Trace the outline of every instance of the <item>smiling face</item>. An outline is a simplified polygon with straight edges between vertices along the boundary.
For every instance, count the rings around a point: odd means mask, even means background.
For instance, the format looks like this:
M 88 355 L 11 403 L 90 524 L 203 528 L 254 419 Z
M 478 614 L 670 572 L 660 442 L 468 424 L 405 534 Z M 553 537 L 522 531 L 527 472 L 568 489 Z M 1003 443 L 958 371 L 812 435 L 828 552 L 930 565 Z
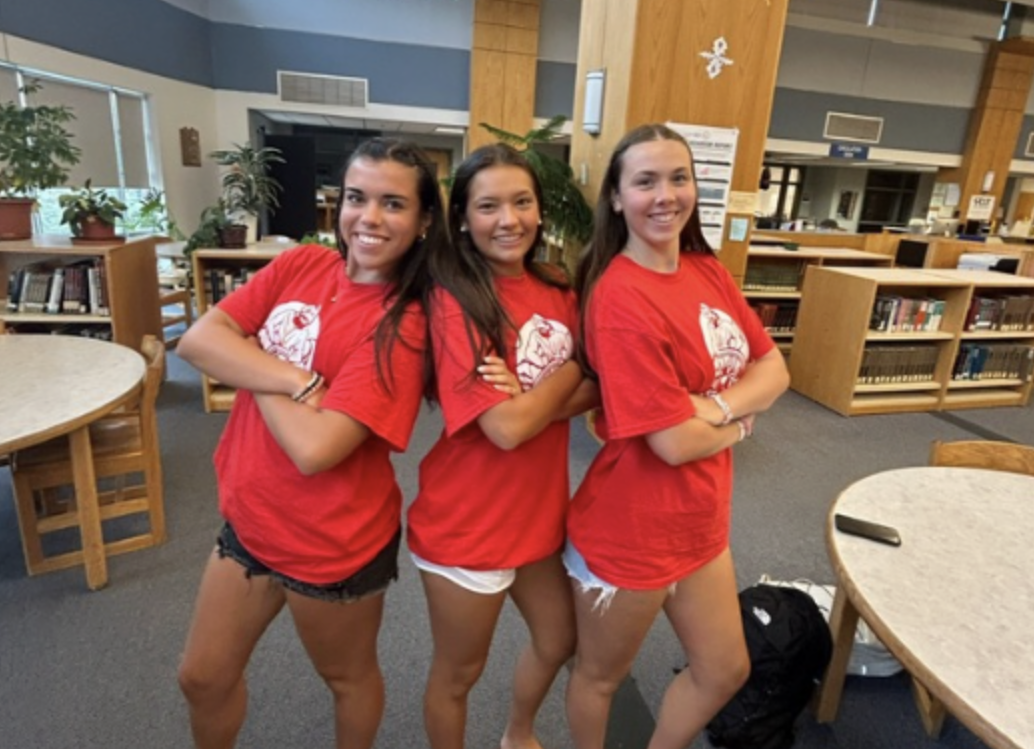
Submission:
M 383 283 L 392 280 L 399 261 L 431 223 L 423 211 L 418 195 L 418 173 L 415 168 L 390 160 L 374 160 L 359 157 L 348 168 L 344 177 L 339 220 L 340 233 L 348 249 L 346 270 L 349 278 L 358 283 Z
M 678 253 L 680 232 L 689 220 L 696 204 L 697 194 L 689 151 L 682 142 L 663 139 L 643 142 L 629 148 L 622 157 L 619 185 L 612 197 L 612 205 L 615 211 L 624 217 L 629 234 L 626 251 L 636 259 L 659 253 L 666 256 Z
M 464 224 L 475 247 L 488 262 L 494 274 L 500 276 L 518 276 L 524 272 L 524 258 L 534 245 L 538 234 L 541 215 L 531 176 L 521 167 L 499 164 L 481 170 L 471 180 L 465 214 Z

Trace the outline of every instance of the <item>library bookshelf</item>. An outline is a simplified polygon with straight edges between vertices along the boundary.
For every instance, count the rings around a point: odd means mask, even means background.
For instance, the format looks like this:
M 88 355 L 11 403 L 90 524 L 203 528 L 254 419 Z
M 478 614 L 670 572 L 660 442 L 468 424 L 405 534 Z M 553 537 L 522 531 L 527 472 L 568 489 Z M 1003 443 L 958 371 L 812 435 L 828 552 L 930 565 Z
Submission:
M 794 346 L 797 354 L 790 361 L 792 389 L 845 416 L 852 415 L 1026 405 L 1032 392 L 1028 365 L 1025 376 L 965 378 L 959 377 L 959 358 L 967 344 L 1004 344 L 1029 357 L 1034 346 L 1034 329 L 969 330 L 974 298 L 1034 295 L 1034 279 L 993 272 L 891 268 L 849 268 L 811 267 L 806 272 Z M 894 297 L 938 303 L 939 326 L 927 329 L 912 329 L 899 317 L 899 330 L 885 331 L 870 329 L 879 311 L 877 297 Z M 866 369 L 875 349 L 891 354 L 890 364 L 873 376 Z M 913 366 L 917 359 L 930 366 Z
M 197 249 L 191 255 L 193 273 L 194 295 L 197 306 L 198 316 L 202 315 L 223 296 L 244 283 L 250 276 L 292 245 L 252 245 L 245 249 Z M 230 411 L 237 390 L 203 374 L 201 375 L 203 403 L 206 413 Z
M 156 237 L 131 238 L 123 243 L 102 243 L 74 244 L 70 237 L 42 234 L 31 239 L 0 242 L 0 280 L 4 297 L 0 302 L 0 332 L 92 333 L 138 350 L 146 333 L 161 338 L 162 328 L 155 249 Z M 13 278 L 19 270 L 38 269 L 47 272 L 83 263 L 104 271 L 98 277 L 103 280 L 106 310 L 83 312 L 16 311 L 7 309 Z
M 802 284 L 807 268 L 818 266 L 852 267 L 889 266 L 893 260 L 891 256 L 843 247 L 801 247 L 794 251 L 781 246 L 752 245 L 748 251 L 748 260 L 742 286 L 743 295 L 758 313 L 769 332 L 785 356 L 791 353 L 800 301 L 802 296 Z

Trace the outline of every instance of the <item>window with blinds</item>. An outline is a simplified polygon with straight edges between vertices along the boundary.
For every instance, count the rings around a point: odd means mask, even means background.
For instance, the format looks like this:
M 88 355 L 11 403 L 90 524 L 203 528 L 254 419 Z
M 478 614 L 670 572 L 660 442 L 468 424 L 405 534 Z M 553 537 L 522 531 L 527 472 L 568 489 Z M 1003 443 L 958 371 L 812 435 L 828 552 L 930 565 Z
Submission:
M 66 186 L 45 191 L 37 196 L 39 206 L 35 231 L 41 233 L 70 234 L 69 227 L 60 223 L 61 212 L 57 199 L 60 194 L 79 189 L 90 179 L 93 188 L 103 188 L 119 196 L 129 207 L 127 219 L 131 225 L 146 192 L 158 186 L 153 154 L 157 153 L 156 144 L 151 144 L 146 98 L 143 94 L 84 81 L 80 81 L 0 64 L 0 96 L 5 100 L 20 100 L 19 86 L 29 81 L 39 81 L 41 88 L 31 96 L 29 103 L 37 105 L 65 105 L 71 107 L 76 118 L 65 125 L 73 135 L 73 143 L 82 150 L 80 162 L 71 169 Z

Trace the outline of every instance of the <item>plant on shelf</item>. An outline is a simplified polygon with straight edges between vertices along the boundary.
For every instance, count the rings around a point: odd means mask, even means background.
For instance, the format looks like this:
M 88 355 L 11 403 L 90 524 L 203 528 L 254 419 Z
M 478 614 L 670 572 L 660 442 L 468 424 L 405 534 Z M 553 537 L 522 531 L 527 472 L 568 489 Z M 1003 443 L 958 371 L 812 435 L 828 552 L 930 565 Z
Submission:
M 181 230 L 169 212 L 165 202 L 164 191 L 152 187 L 143 197 L 135 212 L 123 220 L 123 224 L 127 232 L 145 232 L 167 236 L 171 241 L 184 241 L 186 237 Z
M 222 175 L 223 200 L 227 211 L 237 222 L 248 216 L 258 218 L 264 211 L 279 208 L 279 197 L 282 187 L 278 181 L 269 175 L 270 165 L 284 162 L 280 150 L 273 147 L 254 148 L 250 143 L 234 144 L 234 148 L 214 151 L 210 155 L 220 166 L 229 168 Z
M 543 151 L 536 150 L 535 146 L 555 143 L 562 136 L 560 131 L 567 119 L 564 115 L 558 115 L 551 118 L 543 127 L 530 130 L 524 135 L 514 134 L 483 122 L 479 125 L 495 137 L 521 151 L 537 175 L 543 190 L 543 218 L 547 237 L 563 248 L 563 261 L 572 265 L 579 249 L 591 236 L 593 221 L 593 212 L 575 181 L 573 170 L 566 162 Z
M 184 254 L 188 255 L 198 248 L 213 248 L 217 247 L 238 249 L 246 247 L 246 227 L 233 223 L 225 199 L 221 198 L 216 204 L 206 207 L 200 215 L 197 229 L 188 237 L 184 250 Z
M 71 193 L 63 194 L 58 197 L 59 206 L 63 209 L 61 223 L 70 225 L 74 237 L 88 239 L 109 239 L 115 237 L 115 222 L 123 216 L 127 208 L 124 203 L 103 189 L 93 189 L 89 178 L 82 189 Z
M 81 150 L 72 143 L 73 135 L 64 126 L 76 117 L 69 106 L 31 105 L 21 107 L 13 100 L 0 104 L 0 239 L 24 239 L 31 236 L 31 213 L 37 191 L 62 186 L 67 180 L 70 168 L 79 162 Z M 42 86 L 36 81 L 25 84 L 21 90 L 28 98 L 37 94 Z

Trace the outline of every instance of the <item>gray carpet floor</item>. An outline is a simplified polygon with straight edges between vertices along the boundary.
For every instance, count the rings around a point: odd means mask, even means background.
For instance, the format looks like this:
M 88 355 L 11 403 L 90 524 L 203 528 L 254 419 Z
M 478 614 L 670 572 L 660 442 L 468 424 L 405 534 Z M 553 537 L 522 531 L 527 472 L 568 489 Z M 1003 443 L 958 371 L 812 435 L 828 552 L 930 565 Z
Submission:
M 173 355 L 159 403 L 169 540 L 164 546 L 110 559 L 110 585 L 100 592 L 88 592 L 80 569 L 29 578 L 25 574 L 7 470 L 0 468 L 0 746 L 4 749 L 171 749 L 190 746 L 186 712 L 174 679 L 199 577 L 218 528 L 211 455 L 226 417 L 202 412 L 198 375 Z M 781 579 L 833 580 L 822 536 L 829 503 L 848 483 L 878 470 L 924 464 L 932 439 L 1003 438 L 1034 445 L 1034 407 L 977 410 L 945 415 L 913 414 L 843 418 L 791 392 L 758 422 L 756 437 L 738 448 L 732 544 L 741 586 L 765 574 Z M 308 663 L 286 616 L 279 617 L 262 641 L 249 668 L 250 712 L 238 745 L 258 749 L 333 746 L 330 698 Z M 797 747 L 860 749 L 942 748 L 969 749 L 983 745 L 950 717 L 939 742 L 925 738 L 904 675 L 882 679 L 849 677 L 839 718 L 832 725 L 818 726 L 808 712 L 801 718 Z M 425 747 L 419 705 L 431 647 L 424 601 L 415 570 L 404 553 L 401 581 L 390 590 L 380 643 L 388 693 L 387 709 L 377 746 L 385 749 Z M 683 657 L 668 624 L 657 621 L 615 706 L 608 749 L 643 747 L 665 687 Z M 509 607 L 500 622 L 488 668 L 471 697 L 468 745 L 474 749 L 496 748 L 507 711 L 510 670 L 526 635 L 517 614 Z M 406 498 L 414 496 L 418 463 L 441 429 L 437 415 L 423 414 L 409 452 L 396 460 Z M 562 673 L 539 717 L 539 735 L 546 749 L 568 746 L 562 698 L 566 675 Z M 572 430 L 572 481 L 580 480 L 597 447 L 581 426 Z M 960 616 L 994 616 L 994 612 L 959 612 Z

